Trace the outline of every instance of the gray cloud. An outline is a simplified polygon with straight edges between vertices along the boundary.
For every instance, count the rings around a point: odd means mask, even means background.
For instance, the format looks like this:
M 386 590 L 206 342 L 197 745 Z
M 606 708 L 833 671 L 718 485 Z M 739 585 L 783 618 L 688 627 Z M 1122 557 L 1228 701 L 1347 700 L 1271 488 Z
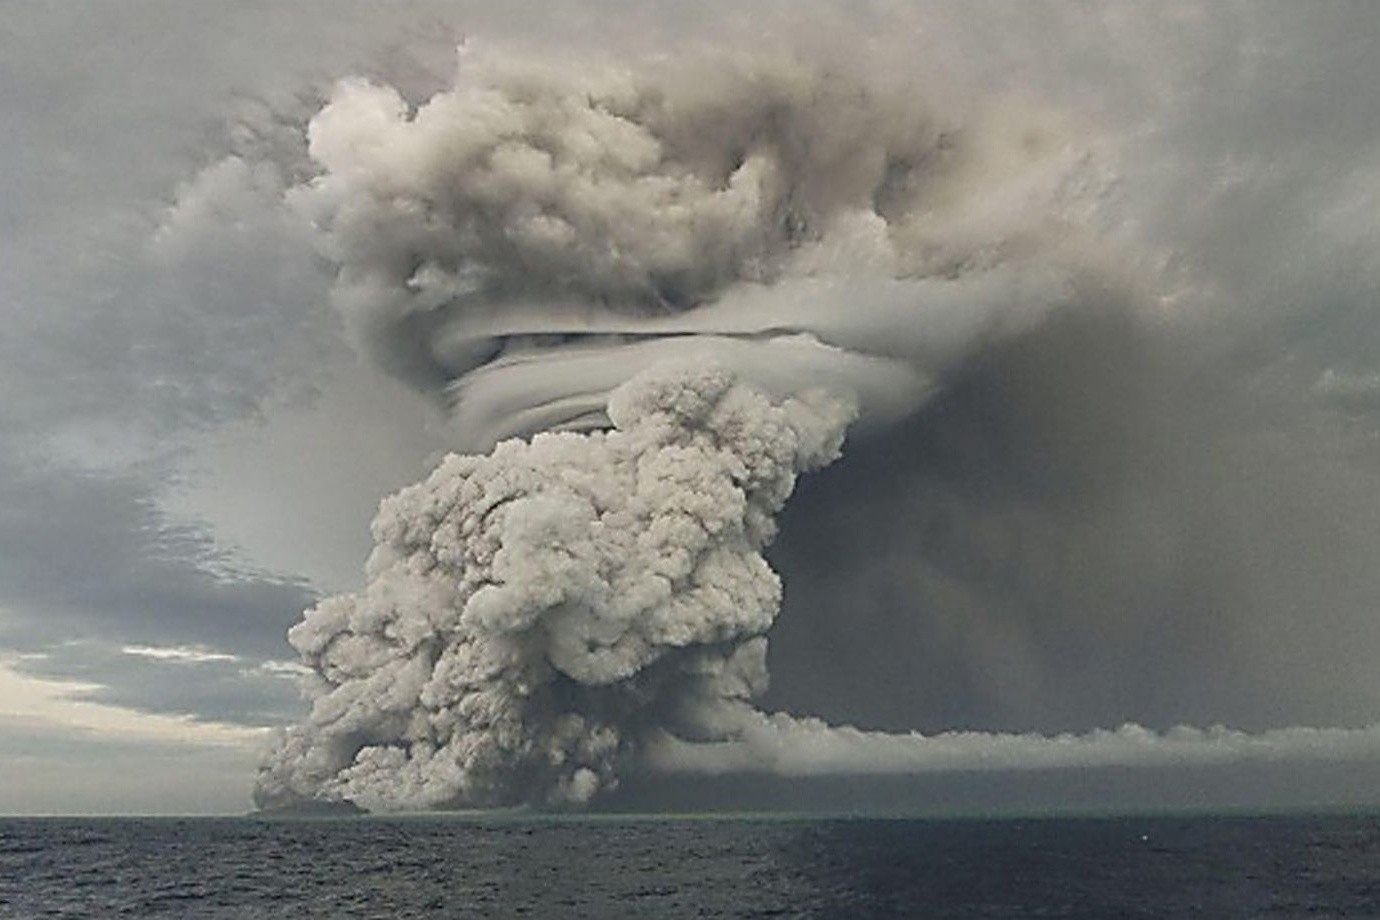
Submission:
M 300 715 L 300 695 L 297 689 L 298 672 L 283 667 L 284 662 L 239 656 L 201 661 L 171 658 L 160 659 L 131 653 L 129 645 L 112 642 L 71 640 L 53 645 L 41 645 L 46 651 L 40 656 L 31 655 L 14 662 L 11 668 L 20 673 L 41 678 L 92 683 L 93 689 L 68 693 L 67 698 L 167 715 L 190 715 L 200 720 L 258 727 L 278 726 Z
M 247 802 L 245 776 L 251 773 L 257 757 L 252 750 L 239 746 L 135 739 L 33 722 L 0 714 L 0 760 L 4 765 L 5 784 L 0 785 L 0 812 L 7 814 L 221 814 L 243 812 Z
M 181 485 L 189 434 L 309 397 L 335 335 L 322 310 L 324 288 L 300 225 L 288 220 L 277 202 L 303 140 L 294 119 L 328 80 L 320 75 L 390 39 L 366 21 L 343 22 L 304 8 L 287 9 L 271 30 L 249 9 L 196 10 L 163 3 L 69 7 L 20 2 L 8 9 L 0 38 L 0 116 L 16 142 L 0 149 L 0 323 L 0 628 L 0 642 L 11 649 L 48 653 L 21 665 L 33 675 L 86 679 L 101 686 L 90 697 L 141 709 L 260 724 L 280 718 L 297 704 L 290 682 L 251 670 L 255 662 L 284 655 L 284 631 L 314 595 L 292 575 L 261 572 L 230 555 L 196 522 L 173 522 L 160 510 L 169 486 Z M 245 656 L 245 668 L 140 661 L 118 651 L 128 643 L 203 645 Z M 429 41 L 404 57 L 419 72 Z
M 1095 723 L 1228 720 L 1246 727 L 1369 722 L 1380 692 L 1367 664 L 1380 647 L 1376 626 L 1373 380 L 1376 375 L 1380 100 L 1371 90 L 1380 69 L 1368 46 L 1380 13 L 1361 4 L 1166 4 L 1150 9 L 1114 6 L 755 6 L 751 11 L 621 8 L 606 47 L 647 50 L 676 39 L 751 34 L 755 42 L 858 43 L 883 67 L 932 86 L 954 106 L 1011 92 L 1068 115 L 1072 128 L 1120 145 L 1115 192 L 1086 217 L 1163 299 L 1138 317 L 1071 318 L 965 368 L 910 426 L 851 446 L 839 466 L 803 483 L 772 557 L 786 575 L 786 610 L 772 635 L 773 703 L 877 727 L 1083 728 Z M 557 45 L 585 43 L 604 19 L 577 3 L 508 12 L 422 4 L 205 8 L 143 2 L 114 7 L 13 3 L 0 30 L 0 116 L 17 142 L 0 147 L 0 581 L 0 633 L 11 647 L 52 651 L 43 674 L 81 674 L 106 683 L 105 699 L 164 710 L 153 685 L 204 670 L 214 691 L 187 703 L 203 713 L 261 721 L 277 711 L 270 684 L 242 683 L 229 666 L 134 662 L 114 650 L 129 642 L 205 644 L 256 659 L 281 655 L 282 633 L 311 595 L 289 577 L 239 572 L 205 532 L 173 527 L 158 511 L 185 434 L 309 398 L 331 329 L 309 246 L 277 207 L 283 188 L 302 179 L 302 121 L 343 73 L 387 78 L 414 102 L 449 79 L 449 46 L 460 33 Z M 62 647 L 78 633 L 97 644 Z
M 282 634 L 312 595 L 304 586 L 286 578 L 242 572 L 219 575 L 213 570 L 219 556 L 207 535 L 190 528 L 170 528 L 156 512 L 151 484 L 136 477 L 69 473 L 54 475 L 18 468 L 11 462 L 4 465 L 4 501 L 0 503 L 0 541 L 7 549 L 0 559 L 0 600 L 7 612 L 3 630 L 9 641 L 33 649 L 35 642 L 56 643 L 69 638 L 92 638 L 153 645 L 194 644 L 267 657 L 281 657 Z
M 255 725 L 277 723 L 299 709 L 293 682 L 258 668 L 262 661 L 286 657 L 283 633 L 315 595 L 304 584 L 285 577 L 236 569 L 203 531 L 169 525 L 156 510 L 153 486 L 139 477 L 25 470 L 0 458 L 0 611 L 0 645 L 39 656 L 22 658 L 14 667 L 35 676 L 86 681 L 99 686 L 84 697 L 143 710 Z M 242 657 L 238 662 L 181 663 L 140 658 L 121 651 L 127 644 L 199 645 Z

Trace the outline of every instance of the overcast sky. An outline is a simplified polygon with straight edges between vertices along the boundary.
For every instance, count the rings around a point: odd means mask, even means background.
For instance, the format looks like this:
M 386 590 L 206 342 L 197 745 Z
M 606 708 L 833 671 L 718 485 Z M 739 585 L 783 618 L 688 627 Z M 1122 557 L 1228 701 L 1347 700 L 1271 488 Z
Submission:
M 326 301 L 330 280 L 306 227 L 281 206 L 284 190 L 311 175 L 302 129 L 337 79 L 360 73 L 386 79 L 418 99 L 447 82 L 459 41 L 645 54 L 690 53 L 702 41 L 855 48 L 959 111 L 980 101 L 1049 108 L 1108 155 L 1107 188 L 1085 220 L 1115 247 L 1150 307 L 1063 319 L 962 368 L 939 399 L 899 428 L 850 445 L 843 461 L 802 484 L 772 557 L 787 582 L 785 608 L 772 637 L 770 705 L 879 729 L 1081 730 L 1119 723 L 1364 726 L 1380 714 L 1380 308 L 1380 9 L 1371 4 L 885 4 L 637 5 L 611 2 L 558 4 L 10 2 L 0 28 L 0 420 L 0 813 L 243 811 L 266 732 L 300 714 L 285 632 L 320 593 L 356 587 L 378 498 L 428 472 L 452 438 L 440 410 L 355 357 Z M 1106 794 L 1140 803 L 1174 782 L 1159 776 Z M 1379 765 L 1346 773 L 1352 797 L 1380 780 Z

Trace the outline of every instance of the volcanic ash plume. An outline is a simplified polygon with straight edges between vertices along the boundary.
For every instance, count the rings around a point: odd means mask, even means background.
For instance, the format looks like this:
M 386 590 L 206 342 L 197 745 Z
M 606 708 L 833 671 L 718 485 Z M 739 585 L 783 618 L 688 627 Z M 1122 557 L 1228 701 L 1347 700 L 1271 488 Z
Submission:
M 618 759 L 634 753 L 644 732 L 664 726 L 695 738 L 706 730 L 693 717 L 714 702 L 748 698 L 765 688 L 765 635 L 780 606 L 781 586 L 760 553 L 773 536 L 773 518 L 803 470 L 829 463 L 837 454 L 853 408 L 821 392 L 773 403 L 712 365 L 691 364 L 642 375 L 616 390 L 607 408 L 613 430 L 588 434 L 552 433 L 505 442 L 488 456 L 450 456 L 428 479 L 386 500 L 373 526 L 377 546 L 368 563 L 369 585 L 361 594 L 328 599 L 290 632 L 290 641 L 319 676 L 310 720 L 290 734 L 259 784 L 262 804 L 305 798 L 347 799 L 370 809 L 581 801 L 615 784 Z
M 781 605 L 782 585 L 761 555 L 798 474 L 834 459 L 850 423 L 880 425 L 916 410 L 956 366 L 1067 308 L 1093 309 L 1128 298 L 1097 272 L 1076 225 L 1107 185 L 1093 158 L 1030 110 L 953 121 L 931 113 L 912 92 L 796 60 L 701 60 L 698 64 L 593 72 L 558 64 L 465 59 L 455 86 L 416 106 L 390 87 L 347 80 L 311 124 L 307 140 L 317 176 L 288 194 L 292 207 L 310 218 L 337 273 L 332 296 L 358 345 L 385 368 L 448 403 L 460 449 L 427 479 L 382 503 L 363 591 L 322 601 L 289 634 L 312 674 L 310 718 L 287 733 L 262 770 L 255 798 L 264 806 L 312 799 L 349 800 L 372 810 L 583 801 L 613 785 L 628 762 L 670 771 L 879 772 L 1206 761 L 1333 750 L 1372 751 L 1372 733 L 1314 736 L 1303 730 L 1257 736 L 1183 729 L 1157 736 L 1135 727 L 1083 736 L 883 735 L 761 712 L 751 701 L 766 688 L 766 636 Z
M 383 503 L 364 592 L 321 602 L 289 636 L 310 668 L 311 715 L 270 756 L 255 794 L 261 804 L 344 798 L 373 809 L 583 800 L 615 783 L 618 762 L 637 758 L 648 737 L 723 740 L 722 718 L 765 688 L 765 635 L 781 604 L 781 585 L 761 555 L 798 473 L 833 459 L 850 420 L 881 424 L 916 409 L 952 365 L 989 343 L 1026 331 L 1051 309 L 1082 296 L 1073 274 L 1049 254 L 1062 204 L 1084 191 L 1087 160 L 1030 117 L 1013 117 L 963 131 L 928 112 L 910 93 L 795 60 L 716 59 L 630 72 L 466 56 L 454 87 L 415 107 L 389 86 L 346 80 L 310 125 L 308 151 L 320 173 L 287 197 L 316 227 L 324 254 L 338 266 L 332 297 L 360 348 L 391 372 L 448 402 L 459 447 L 490 455 L 452 456 L 428 479 Z

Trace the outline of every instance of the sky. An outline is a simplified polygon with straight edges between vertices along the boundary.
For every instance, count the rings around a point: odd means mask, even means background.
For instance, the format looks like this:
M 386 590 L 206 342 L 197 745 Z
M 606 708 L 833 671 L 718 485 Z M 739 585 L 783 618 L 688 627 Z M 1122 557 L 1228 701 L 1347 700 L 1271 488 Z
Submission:
M 284 634 L 320 595 L 358 587 L 378 499 L 426 474 L 461 438 L 439 406 L 358 356 L 330 303 L 331 269 L 283 196 L 317 169 L 306 153 L 305 126 L 343 77 L 370 76 L 421 100 L 450 82 L 457 45 L 638 58 L 698 54 L 708 44 L 855 57 L 954 117 L 995 110 L 1044 112 L 1096 160 L 1094 192 L 1077 220 L 1104 242 L 1137 295 L 1129 305 L 1061 317 L 956 367 L 935 399 L 905 421 L 849 442 L 840 461 L 801 480 L 769 556 L 786 583 L 783 613 L 770 634 L 768 706 L 879 730 L 1083 731 L 1122 724 L 1368 727 L 1380 712 L 1380 569 L 1380 312 L 1380 98 L 1379 11 L 1369 4 L 765 4 L 465 4 L 13 2 L 0 26 L 0 235 L 0 813 L 242 812 L 272 730 L 300 718 L 295 655 Z M 1102 801 L 1156 803 L 1177 795 L 1373 799 L 1380 764 L 1234 776 L 1162 772 L 1090 779 Z M 1004 801 L 1025 794 L 978 780 L 933 780 L 875 794 L 912 801 Z M 757 779 L 732 787 L 695 780 L 696 803 L 789 800 Z M 1031 802 L 1070 801 L 1072 778 L 1023 781 Z M 629 803 L 661 803 L 667 793 L 652 776 L 630 783 Z M 855 803 L 871 788 L 839 781 L 819 795 Z

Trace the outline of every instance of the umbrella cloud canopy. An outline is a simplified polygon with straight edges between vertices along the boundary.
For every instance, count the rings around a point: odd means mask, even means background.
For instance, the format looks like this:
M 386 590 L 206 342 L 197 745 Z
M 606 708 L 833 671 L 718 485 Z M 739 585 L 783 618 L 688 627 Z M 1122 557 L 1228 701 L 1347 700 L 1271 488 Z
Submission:
M 359 343 L 386 368 L 422 387 L 446 391 L 462 447 L 485 450 L 504 437 L 557 428 L 606 428 L 609 392 L 639 370 L 681 356 L 709 352 L 741 378 L 781 398 L 811 381 L 850 395 L 866 420 L 891 421 L 918 405 L 953 352 L 1029 327 L 1050 306 L 1073 299 L 1074 232 L 1061 218 L 1098 189 L 1092 155 L 1065 137 L 1055 119 L 1008 110 L 959 130 L 902 87 L 797 59 L 716 55 L 618 70 L 490 53 L 462 55 L 456 85 L 413 107 L 389 85 L 344 81 L 309 126 L 309 151 L 323 175 L 296 193 L 297 203 L 321 229 L 322 248 L 339 267 L 332 296 Z

